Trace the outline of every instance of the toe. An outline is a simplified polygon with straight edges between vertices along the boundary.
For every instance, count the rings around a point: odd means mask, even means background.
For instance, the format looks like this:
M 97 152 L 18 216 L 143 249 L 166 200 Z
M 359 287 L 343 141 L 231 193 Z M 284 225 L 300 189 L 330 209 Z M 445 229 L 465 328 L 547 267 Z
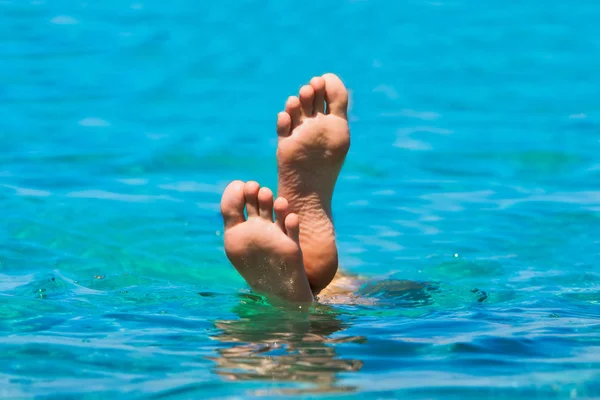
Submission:
M 286 137 L 290 135 L 291 131 L 291 119 L 290 115 L 286 112 L 280 112 L 277 117 L 277 128 L 276 128 L 278 136 Z
M 225 228 L 228 229 L 245 221 L 244 212 L 245 197 L 244 196 L 244 182 L 238 180 L 230 183 L 225 190 L 222 196 L 221 203 L 221 212 L 223 217 Z
M 301 106 L 303 116 L 308 117 L 313 116 L 314 97 L 315 93 L 313 88 L 309 85 L 305 85 L 300 89 L 299 94 L 299 98 Z
M 258 194 L 260 186 L 257 182 L 253 181 L 248 181 L 244 186 L 244 195 L 246 203 L 246 210 L 248 217 L 255 217 L 259 215 L 258 200 Z
M 297 96 L 290 96 L 286 103 L 285 111 L 290 115 L 291 123 L 291 129 L 293 129 L 300 124 L 301 114 L 302 114 L 300 102 Z
M 325 90 L 326 86 L 325 80 L 321 77 L 315 77 L 309 82 L 314 91 L 314 113 L 324 113 Z
M 346 118 L 347 114 L 348 100 L 348 92 L 345 86 L 340 79 L 340 78 L 333 74 L 329 73 L 322 76 L 325 82 L 325 100 L 327 104 L 327 114 L 332 114 L 341 117 Z
M 285 219 L 285 226 L 287 233 L 288 237 L 289 237 L 297 243 L 299 244 L 299 234 L 300 230 L 299 223 L 299 217 L 294 213 L 289 213 Z
M 285 226 L 284 222 L 289 212 L 289 205 L 286 199 L 282 197 L 278 197 L 274 203 L 274 207 L 276 219 L 276 223 L 280 228 L 281 230 L 285 232 Z
M 273 193 L 268 187 L 264 187 L 259 190 L 258 194 L 259 216 L 270 221 L 273 221 Z

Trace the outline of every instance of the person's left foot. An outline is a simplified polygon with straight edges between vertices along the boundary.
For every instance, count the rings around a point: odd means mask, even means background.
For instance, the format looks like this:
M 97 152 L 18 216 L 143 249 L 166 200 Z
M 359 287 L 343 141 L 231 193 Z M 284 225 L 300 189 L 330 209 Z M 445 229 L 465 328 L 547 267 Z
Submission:
M 313 295 L 304 269 L 302 252 L 299 241 L 299 220 L 296 214 L 290 213 L 287 200 L 280 197 L 274 203 L 272 191 L 265 187 L 261 188 L 257 182 L 233 181 L 224 191 L 221 202 L 221 210 L 225 227 L 224 240 L 227 257 L 253 290 L 268 296 L 273 296 L 287 301 L 307 303 L 313 301 Z M 276 219 L 273 223 L 273 209 L 275 209 Z M 243 215 L 245 207 L 248 218 Z
M 278 144 L 277 153 L 278 175 L 278 193 L 289 201 L 290 210 L 298 214 L 301 225 L 300 241 L 302 248 L 306 273 L 313 292 L 318 293 L 329 285 L 338 270 L 338 255 L 331 206 L 335 185 L 350 145 L 350 134 L 347 115 L 348 101 L 348 92 L 340 78 L 333 74 L 326 74 L 321 77 L 315 77 L 306 85 L 301 88 L 298 97 L 292 96 L 287 101 L 285 111 L 278 114 L 277 124 Z

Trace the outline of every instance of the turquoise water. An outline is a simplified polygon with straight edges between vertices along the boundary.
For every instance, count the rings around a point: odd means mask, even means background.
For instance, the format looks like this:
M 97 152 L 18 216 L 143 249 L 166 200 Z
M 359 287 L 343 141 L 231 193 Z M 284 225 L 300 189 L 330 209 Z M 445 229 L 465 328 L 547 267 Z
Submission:
M 225 0 L 210 3 L 190 0 L 122 2 L 118 1 L 2 0 L 0 10 L 0 398 L 233 398 L 286 395 L 440 399 L 493 398 L 591 398 L 600 396 L 600 24 L 600 4 L 592 1 L 384 1 L 260 2 Z M 275 188 L 275 117 L 287 98 L 316 73 L 337 72 L 352 91 L 351 127 L 353 143 L 337 189 L 334 206 L 342 264 L 346 270 L 370 277 L 361 295 L 377 304 L 320 305 L 307 314 L 274 309 L 250 293 L 224 256 L 218 204 L 221 192 L 230 179 L 254 179 Z

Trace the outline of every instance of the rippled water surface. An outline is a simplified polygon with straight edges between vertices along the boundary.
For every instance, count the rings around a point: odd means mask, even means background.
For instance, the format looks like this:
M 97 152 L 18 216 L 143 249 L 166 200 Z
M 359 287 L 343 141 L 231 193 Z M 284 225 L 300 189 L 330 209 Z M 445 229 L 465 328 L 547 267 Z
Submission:
M 2 0 L 0 10 L 0 398 L 187 398 L 303 395 L 390 398 L 593 398 L 600 395 L 600 23 L 600 4 L 592 1 L 325 1 L 141 1 Z M 374 304 L 319 305 L 309 313 L 282 311 L 251 294 L 224 256 L 218 204 L 221 191 L 231 179 L 254 179 L 272 187 L 276 186 L 274 117 L 289 96 L 316 73 L 337 72 L 352 91 L 351 125 L 353 144 L 337 188 L 334 207 L 343 268 L 370 279 L 360 294 Z

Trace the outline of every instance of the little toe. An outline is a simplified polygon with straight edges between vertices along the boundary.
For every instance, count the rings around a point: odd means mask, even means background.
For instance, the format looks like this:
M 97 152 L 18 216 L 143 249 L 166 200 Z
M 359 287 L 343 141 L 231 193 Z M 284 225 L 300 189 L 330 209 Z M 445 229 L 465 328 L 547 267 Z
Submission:
M 244 195 L 246 203 L 246 210 L 248 217 L 255 217 L 259 215 L 258 198 L 258 194 L 260 189 L 260 185 L 254 181 L 248 181 L 244 186 Z
M 300 237 L 299 236 L 300 230 L 299 219 L 298 215 L 294 213 L 289 213 L 285 219 L 285 226 L 288 237 L 290 237 L 295 242 L 299 244 Z
M 221 204 L 220 205 L 225 227 L 226 230 L 245 221 L 244 212 L 245 199 L 244 194 L 244 182 L 237 180 L 230 183 L 226 188 L 222 196 Z
M 302 86 L 299 92 L 299 98 L 301 106 L 302 111 L 302 115 L 306 117 L 312 117 L 314 112 L 314 98 L 315 92 L 311 85 Z
M 326 84 L 323 77 L 315 77 L 309 82 L 314 91 L 314 113 L 324 113 L 325 93 Z
M 285 137 L 289 136 L 291 132 L 291 115 L 286 112 L 280 112 L 277 117 L 277 126 L 276 128 L 278 136 Z
M 296 126 L 300 125 L 302 112 L 301 109 L 301 105 L 298 97 L 294 96 L 290 96 L 286 103 L 285 111 L 289 114 L 291 121 L 291 129 L 293 130 Z
M 274 207 L 276 219 L 275 221 L 281 230 L 285 232 L 285 225 L 284 221 L 289 212 L 289 204 L 286 199 L 282 197 L 278 197 L 274 203 Z
M 273 220 L 273 194 L 270 189 L 266 187 L 262 187 L 258 193 L 258 197 L 259 213 L 260 217 L 268 220 L 272 222 Z
M 327 114 L 332 114 L 344 118 L 347 116 L 348 99 L 348 92 L 342 81 L 334 74 L 329 73 L 322 76 L 325 82 L 325 100 L 327 104 Z

